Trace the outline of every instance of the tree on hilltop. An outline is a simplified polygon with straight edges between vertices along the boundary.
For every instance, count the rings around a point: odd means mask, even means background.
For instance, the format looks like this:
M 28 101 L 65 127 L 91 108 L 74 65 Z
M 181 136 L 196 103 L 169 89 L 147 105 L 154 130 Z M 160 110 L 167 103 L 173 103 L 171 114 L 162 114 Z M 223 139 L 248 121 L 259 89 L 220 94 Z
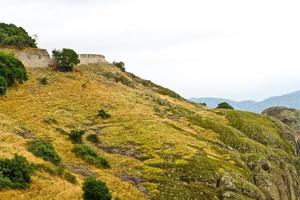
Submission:
M 223 103 L 218 104 L 217 108 L 226 109 L 234 109 L 230 104 L 226 102 L 221 102 Z
M 36 40 L 30 36 L 28 34 L 22 27 L 17 27 L 16 25 L 12 24 L 0 23 L 0 45 L 3 46 L 14 46 L 20 48 L 24 48 L 28 47 L 35 48 L 37 47 Z
M 63 72 L 73 71 L 74 66 L 80 63 L 79 56 L 75 51 L 71 49 L 64 48 L 61 50 L 54 50 L 52 51 L 52 55 L 55 61 L 56 61 L 57 69 Z

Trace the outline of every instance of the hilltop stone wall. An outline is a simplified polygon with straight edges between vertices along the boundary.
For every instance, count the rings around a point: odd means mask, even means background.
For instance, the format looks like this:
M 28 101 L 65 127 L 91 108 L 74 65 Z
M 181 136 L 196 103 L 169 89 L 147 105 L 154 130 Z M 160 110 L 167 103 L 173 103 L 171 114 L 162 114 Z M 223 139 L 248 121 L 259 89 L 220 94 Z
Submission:
M 54 62 L 46 49 L 31 48 L 21 49 L 14 48 L 0 47 L 0 51 L 4 51 L 12 53 L 18 58 L 19 58 L 26 67 L 35 68 L 44 68 L 48 67 L 53 66 Z M 87 64 L 91 64 L 106 63 L 105 57 L 103 55 L 93 54 L 79 54 L 80 64 L 86 65 Z
M 26 67 L 37 68 L 43 68 L 51 66 L 53 63 L 53 62 L 49 54 L 46 49 L 42 49 L 30 48 L 23 49 L 5 48 L 0 48 L 0 50 L 8 52 L 15 54 L 16 57 L 19 58 Z
M 80 64 L 85 65 L 90 64 L 105 63 L 106 63 L 105 56 L 96 54 L 79 54 Z

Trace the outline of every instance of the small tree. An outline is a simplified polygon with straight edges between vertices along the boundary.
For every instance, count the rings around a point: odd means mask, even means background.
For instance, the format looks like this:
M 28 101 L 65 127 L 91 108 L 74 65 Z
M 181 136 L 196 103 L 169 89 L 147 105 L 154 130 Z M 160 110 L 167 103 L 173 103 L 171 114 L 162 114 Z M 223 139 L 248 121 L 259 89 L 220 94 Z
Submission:
M 54 59 L 56 62 L 58 70 L 62 71 L 63 72 L 73 71 L 74 66 L 80 63 L 79 57 L 77 53 L 74 50 L 65 48 L 61 50 L 54 50 L 52 51 L 52 55 Z
M 114 60 L 113 65 L 114 65 L 122 71 L 125 72 L 126 68 L 125 70 L 125 63 L 121 61 L 119 62 L 115 62 Z
M 223 103 L 218 104 L 217 108 L 226 109 L 234 109 L 231 105 L 226 102 L 221 102 Z
M 107 187 L 105 183 L 99 180 L 98 180 L 94 177 L 86 177 L 83 184 L 83 193 L 84 191 L 83 198 L 85 200 L 111 200 L 112 198 L 112 196 Z

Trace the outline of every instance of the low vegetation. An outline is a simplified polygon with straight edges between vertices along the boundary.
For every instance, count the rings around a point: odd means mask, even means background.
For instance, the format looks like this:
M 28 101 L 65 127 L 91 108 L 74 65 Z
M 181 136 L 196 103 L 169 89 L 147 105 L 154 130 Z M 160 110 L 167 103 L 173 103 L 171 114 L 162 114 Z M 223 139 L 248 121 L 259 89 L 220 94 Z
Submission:
M 34 169 L 33 165 L 29 163 L 25 157 L 17 155 L 15 155 L 14 158 L 10 159 L 0 159 L 0 189 L 7 188 L 25 188 L 29 186 L 31 182 L 31 176 L 34 170 Z
M 98 116 L 102 118 L 103 119 L 107 119 L 111 118 L 111 115 L 104 110 L 102 109 L 98 111 Z
M 77 183 L 76 176 L 75 176 L 71 173 L 70 172 L 66 172 L 66 174 L 65 172 L 63 176 L 64 178 L 65 179 L 69 182 L 73 184 L 76 184 Z
M 95 134 L 91 134 L 87 136 L 87 140 L 93 143 L 99 143 L 100 142 L 98 136 Z
M 21 27 L 17 27 L 16 25 L 12 24 L 0 23 L 0 46 L 14 46 L 20 48 L 30 47 L 35 48 L 37 47 L 36 42 L 36 40 L 29 36 L 27 32 Z
M 39 79 L 39 83 L 42 85 L 47 85 L 49 82 L 47 77 L 43 77 Z
M 284 197 L 297 196 L 300 190 L 299 179 L 299 157 L 297 153 L 298 147 L 294 140 L 293 131 L 288 127 L 268 117 L 230 109 L 208 109 L 184 100 L 178 95 L 163 89 L 151 82 L 140 79 L 128 73 L 124 73 L 108 64 L 78 66 L 78 72 L 70 74 L 59 73 L 51 69 L 28 69 L 32 80 L 45 76 L 52 82 L 44 88 L 36 81 L 29 81 L 20 87 L 11 89 L 10 95 L 1 99 L 0 125 L 1 129 L 0 140 L 1 157 L 12 158 L 14 153 L 26 155 L 31 162 L 44 164 L 42 170 L 35 174 L 33 186 L 25 190 L 0 190 L 0 199 L 34 200 L 39 199 L 81 199 L 83 193 L 81 184 L 87 176 L 99 176 L 106 184 L 115 199 L 129 200 L 162 199 L 166 200 L 205 199 L 258 199 L 288 199 Z M 25 141 L 45 137 L 55 142 L 55 148 L 63 160 L 64 168 L 42 160 L 24 150 Z M 86 138 L 89 142 L 85 144 L 71 144 L 68 132 L 78 126 L 86 131 Z M 107 72 L 120 74 L 135 84 L 135 88 L 113 83 L 102 75 Z M 113 116 L 108 120 L 103 120 L 97 114 L 100 109 Z M 20 128 L 30 134 L 20 134 L 14 130 Z M 88 137 L 92 133 L 98 135 L 99 143 L 94 143 L 95 136 Z M 105 170 L 100 168 L 111 164 L 111 169 Z M 74 183 L 77 178 L 78 184 L 69 184 L 65 181 Z M 87 87 L 81 88 L 87 82 Z
M 113 64 L 115 66 L 121 70 L 123 72 L 125 72 L 126 68 L 125 70 L 125 63 L 121 61 L 119 62 L 114 61 Z
M 21 84 L 25 81 L 28 80 L 27 72 L 24 66 L 20 60 L 18 59 L 12 54 L 1 52 L 0 53 L 0 95 L 4 95 L 6 93 L 7 87 L 11 86 L 15 83 L 17 83 Z
M 36 140 L 29 141 L 27 144 L 27 150 L 34 154 L 34 155 L 43 159 L 47 161 L 49 161 L 56 165 L 60 164 L 61 163 L 61 159 L 60 157 L 54 148 L 54 147 L 50 141 L 41 139 L 34 139 Z
M 89 177 L 85 178 L 82 189 L 83 189 L 83 199 L 86 200 L 111 200 L 112 198 L 112 196 L 107 187 L 105 183 L 99 180 L 98 180 L 94 177 Z
M 72 150 L 73 153 L 75 153 L 75 155 L 85 160 L 86 161 L 99 167 L 106 168 L 110 168 L 110 165 L 106 159 L 98 155 L 97 154 L 95 150 L 94 150 L 90 147 L 84 144 L 76 144 Z
M 69 72 L 73 71 L 75 65 L 76 65 L 80 63 L 79 56 L 74 50 L 65 48 L 61 50 L 54 50 L 52 51 L 52 55 L 55 61 L 56 61 L 57 69 L 60 71 L 65 72 Z
M 74 144 L 78 143 L 82 143 L 82 136 L 83 136 L 85 132 L 84 130 L 80 130 L 76 129 L 78 130 L 72 130 L 69 135 L 69 136 L 71 140 Z

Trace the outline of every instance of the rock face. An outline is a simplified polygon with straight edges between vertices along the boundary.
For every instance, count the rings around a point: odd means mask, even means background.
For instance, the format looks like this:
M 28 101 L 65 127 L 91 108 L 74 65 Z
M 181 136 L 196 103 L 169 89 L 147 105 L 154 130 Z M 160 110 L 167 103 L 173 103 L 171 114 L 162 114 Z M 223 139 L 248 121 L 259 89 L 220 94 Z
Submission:
M 277 176 L 278 183 L 278 187 L 275 189 L 271 183 L 267 189 L 269 193 L 270 199 L 287 199 L 296 200 L 300 198 L 300 189 L 299 170 L 290 168 L 284 165 L 286 163 L 280 163 L 280 168 L 283 169 L 284 176 L 280 176 L 276 175 L 276 171 L 272 170 L 270 173 Z M 295 153 L 299 158 L 300 154 L 300 142 L 299 138 L 300 126 L 300 112 L 299 110 L 283 107 L 272 107 L 267 109 L 262 112 L 265 115 L 275 118 L 275 122 L 277 120 L 281 121 L 276 124 L 281 127 L 285 126 L 279 123 L 281 122 L 286 125 L 285 129 L 280 128 L 285 132 L 288 132 L 289 127 L 295 141 L 295 149 L 296 147 Z M 263 177 L 259 177 L 259 179 L 264 179 Z
M 264 112 L 263 110 L 263 114 L 274 117 L 275 118 L 279 120 L 285 124 L 291 127 L 296 130 L 300 129 L 300 111 L 295 109 L 283 107 L 272 107 L 268 109 L 267 108 Z

